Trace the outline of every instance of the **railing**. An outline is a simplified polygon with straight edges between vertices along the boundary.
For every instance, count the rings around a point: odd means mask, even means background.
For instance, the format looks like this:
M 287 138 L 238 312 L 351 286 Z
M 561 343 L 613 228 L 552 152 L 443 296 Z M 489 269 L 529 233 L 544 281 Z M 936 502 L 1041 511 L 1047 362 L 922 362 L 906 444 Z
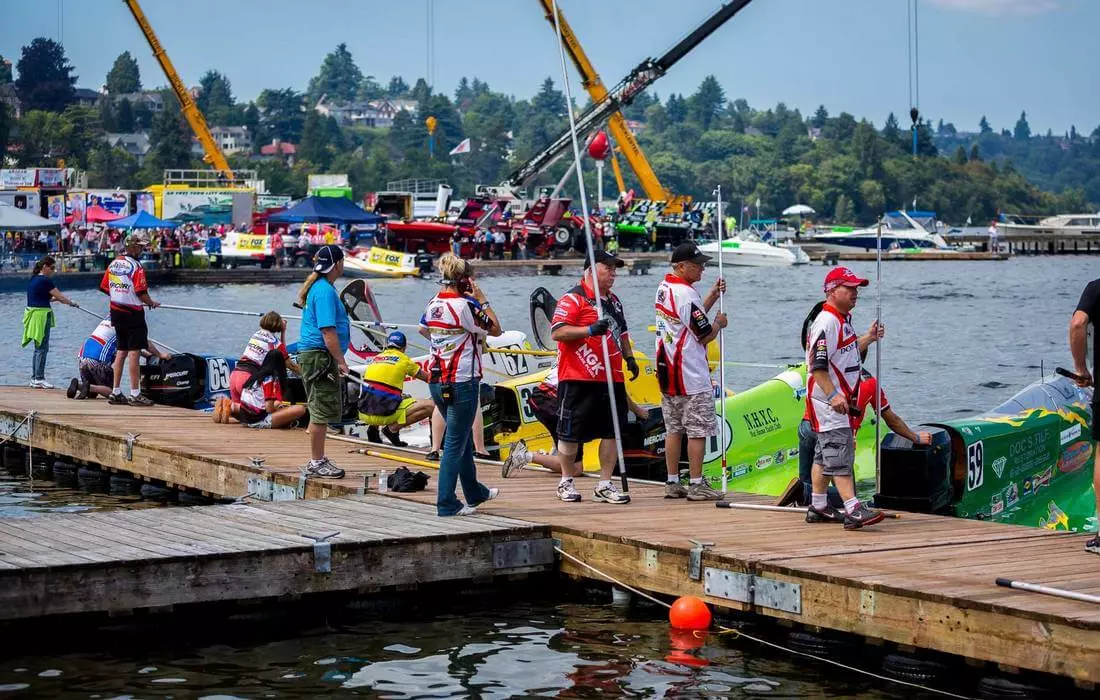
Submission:
M 257 175 L 256 170 L 234 170 L 236 180 L 230 180 L 221 173 L 208 169 L 169 169 L 164 171 L 164 185 L 187 185 L 191 187 L 201 188 L 218 189 L 230 187 L 256 189 Z

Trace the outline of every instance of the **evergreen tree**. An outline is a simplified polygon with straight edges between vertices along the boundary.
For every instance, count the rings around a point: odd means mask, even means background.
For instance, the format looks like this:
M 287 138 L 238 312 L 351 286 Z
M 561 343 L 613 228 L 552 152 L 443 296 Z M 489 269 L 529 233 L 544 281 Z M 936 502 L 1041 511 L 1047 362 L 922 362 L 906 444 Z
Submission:
M 229 79 L 218 71 L 208 70 L 200 79 L 200 91 L 196 101 L 196 105 L 204 115 L 208 123 L 218 125 L 228 125 L 231 121 L 230 116 L 235 106 L 235 101 Z
M 709 129 L 725 105 L 725 95 L 721 86 L 713 75 L 706 75 L 696 92 L 689 99 L 689 117 L 704 130 Z
M 890 144 L 896 144 L 900 141 L 901 135 L 900 129 L 898 121 L 893 112 L 890 112 L 886 120 L 882 133 L 883 138 Z
M 66 57 L 62 45 L 52 40 L 40 37 L 33 40 L 30 45 L 22 48 L 22 55 L 17 65 L 19 76 L 14 83 L 24 111 L 42 110 L 60 112 L 74 99 L 76 76 L 72 74 L 73 68 Z
M 824 127 L 829 117 L 826 107 L 822 104 L 817 109 L 811 120 L 811 125 L 818 129 Z
M 14 114 L 10 107 L 5 103 L 0 102 L 0 164 L 5 161 L 12 126 L 14 122 Z
M 135 93 L 141 90 L 140 70 L 137 62 L 129 51 L 125 51 L 116 58 L 106 77 L 106 87 L 108 94 L 113 95 Z
M 128 99 L 121 99 L 118 104 L 118 110 L 116 119 L 114 124 L 119 133 L 132 133 L 135 129 L 135 119 L 132 107 Z M 109 100 L 102 101 L 109 104 Z
M 666 112 L 668 119 L 671 124 L 679 124 L 684 122 L 687 117 L 687 107 L 683 97 L 674 93 L 669 96 L 666 105 Z
M 314 110 L 310 110 L 305 118 L 300 141 L 297 152 L 299 158 L 315 166 L 321 171 L 326 171 L 333 155 L 329 149 L 329 137 L 328 120 L 323 116 Z
M 992 133 L 993 130 L 988 121 L 985 115 L 983 115 L 980 120 L 979 124 L 980 132 L 981 134 L 985 134 Z
M 553 79 L 547 76 L 543 82 L 538 93 L 532 98 L 531 105 L 533 110 L 539 115 L 553 117 L 563 117 L 567 114 L 564 92 L 555 89 Z
M 981 162 L 980 150 L 978 143 L 972 143 L 969 153 L 969 162 Z
M 0 54 L 0 85 L 11 83 L 13 79 L 12 68 L 11 62 Z
M 473 94 L 469 82 L 465 76 L 461 77 L 455 92 L 455 103 L 461 107 L 471 102 L 473 98 Z
M 257 99 L 257 105 L 260 110 L 260 122 L 267 137 L 276 138 L 288 143 L 300 143 L 306 114 L 303 108 L 303 95 L 290 88 L 283 89 L 264 89 Z
M 431 88 L 423 78 L 419 78 L 410 93 L 410 97 L 419 104 L 426 102 L 431 97 Z
M 1016 123 L 1012 137 L 1019 141 L 1025 141 L 1029 139 L 1031 135 L 1031 131 L 1026 118 L 1026 112 L 1021 112 L 1021 116 Z
M 192 164 L 192 132 L 182 115 L 177 103 L 173 100 L 165 102 L 165 108 L 154 116 L 152 120 L 150 139 L 152 148 L 147 157 L 143 172 L 147 174 L 146 181 L 158 181 L 162 179 L 163 171 L 167 169 L 188 169 Z
M 21 148 L 18 154 L 18 167 L 56 167 L 59 160 L 66 158 L 72 133 L 72 125 L 59 113 L 40 110 L 32 110 L 23 114 L 18 124 Z
M 387 87 L 387 95 L 391 98 L 399 97 L 405 94 L 409 91 L 409 87 L 402 77 L 396 75 L 391 77 Z
M 117 110 L 111 99 L 102 99 L 97 102 L 98 118 L 99 122 L 106 132 L 118 132 L 118 125 Z M 131 110 L 130 120 L 132 129 L 133 116 Z
M 355 63 L 345 43 L 340 43 L 333 52 L 327 54 L 321 65 L 319 73 L 310 80 L 307 90 L 307 100 L 310 107 L 314 107 L 323 95 L 331 102 L 344 103 L 354 100 L 363 78 L 363 74 Z
M 837 199 L 833 218 L 835 222 L 840 223 L 848 222 L 852 220 L 851 202 L 847 195 L 841 194 Z
M 955 152 L 954 160 L 955 164 L 960 165 L 965 165 L 968 161 L 967 153 L 964 146 L 960 145 Z

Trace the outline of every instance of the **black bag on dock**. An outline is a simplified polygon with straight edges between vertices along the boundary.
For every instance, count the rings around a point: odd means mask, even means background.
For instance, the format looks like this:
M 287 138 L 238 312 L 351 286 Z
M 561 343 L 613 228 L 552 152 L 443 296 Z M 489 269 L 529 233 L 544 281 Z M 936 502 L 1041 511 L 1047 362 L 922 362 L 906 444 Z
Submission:
M 429 479 L 427 475 L 419 471 L 414 474 L 406 467 L 402 466 L 389 475 L 387 479 L 387 486 L 390 491 L 401 492 L 413 492 L 420 491 L 425 489 Z

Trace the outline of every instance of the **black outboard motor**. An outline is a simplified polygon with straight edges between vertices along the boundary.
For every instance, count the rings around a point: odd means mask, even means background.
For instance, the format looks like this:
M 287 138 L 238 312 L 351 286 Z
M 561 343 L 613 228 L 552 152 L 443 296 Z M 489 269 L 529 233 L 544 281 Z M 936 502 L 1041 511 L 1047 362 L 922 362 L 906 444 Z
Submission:
M 433 271 L 433 264 L 434 260 L 433 256 L 429 254 L 422 248 L 418 250 L 415 259 L 415 265 L 420 275 L 425 276 L 430 275 Z
M 914 512 L 947 514 L 952 500 L 952 459 L 950 434 L 943 428 L 929 427 L 928 431 L 932 439 L 932 446 L 915 446 L 908 440 L 894 433 L 890 433 L 883 439 L 879 491 L 874 497 L 874 504 L 879 507 Z
M 141 369 L 141 392 L 157 404 L 191 408 L 203 397 L 203 382 L 206 367 L 204 359 L 188 354 L 176 354 L 165 360 L 151 357 Z
M 627 473 L 629 477 L 664 482 L 666 473 L 664 450 L 667 433 L 660 406 L 651 408 L 647 419 L 639 420 L 632 414 L 628 413 L 627 420 L 622 433 L 622 443 Z

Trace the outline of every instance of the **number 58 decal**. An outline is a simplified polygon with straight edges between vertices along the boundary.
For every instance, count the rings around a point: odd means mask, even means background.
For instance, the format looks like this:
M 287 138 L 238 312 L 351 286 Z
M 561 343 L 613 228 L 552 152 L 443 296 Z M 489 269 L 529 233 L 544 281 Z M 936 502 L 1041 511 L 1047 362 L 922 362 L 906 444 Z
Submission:
M 970 491 L 982 486 L 984 481 L 984 448 L 981 440 L 967 446 L 967 490 Z

